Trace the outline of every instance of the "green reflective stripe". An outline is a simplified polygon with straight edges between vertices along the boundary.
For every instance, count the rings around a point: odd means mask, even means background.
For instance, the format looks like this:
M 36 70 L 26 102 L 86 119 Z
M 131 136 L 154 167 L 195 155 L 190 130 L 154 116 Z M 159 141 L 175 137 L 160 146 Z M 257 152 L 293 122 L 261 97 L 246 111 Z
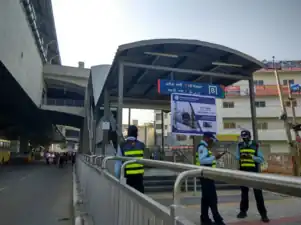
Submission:
M 143 168 L 143 165 L 142 164 L 132 163 L 134 164 L 130 164 L 126 165 L 127 170 L 129 168 Z
M 144 174 L 144 169 L 140 169 L 136 170 L 126 170 L 126 174 L 129 175 L 135 175 L 140 174 Z
M 124 152 L 125 157 L 126 156 L 131 155 L 143 155 L 144 151 L 143 153 L 143 150 L 128 150 Z
M 256 167 L 256 164 L 254 163 L 241 163 L 241 167 Z
M 195 165 L 200 166 L 201 166 L 199 159 L 199 155 L 197 151 L 196 155 L 196 159 L 195 163 L 196 161 Z M 210 166 L 213 168 L 216 168 L 216 161 L 214 160 L 211 165 L 207 165 Z M 208 150 L 208 154 L 207 157 L 211 157 L 212 156 L 212 152 Z
M 242 159 L 239 161 L 244 162 L 252 162 L 250 163 L 256 162 L 254 160 L 250 159 Z
M 143 155 L 138 156 L 136 155 L 128 155 L 125 157 L 129 157 L 139 159 L 143 159 L 144 158 Z
M 240 149 L 240 153 L 254 153 L 255 155 L 256 150 L 252 149 Z

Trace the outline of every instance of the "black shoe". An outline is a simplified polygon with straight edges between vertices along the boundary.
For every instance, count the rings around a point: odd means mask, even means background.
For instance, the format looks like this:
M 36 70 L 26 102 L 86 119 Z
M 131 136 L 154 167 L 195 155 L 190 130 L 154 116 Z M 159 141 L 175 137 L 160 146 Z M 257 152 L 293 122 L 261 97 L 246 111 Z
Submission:
M 271 222 L 270 221 L 270 220 L 266 215 L 261 217 L 262 222 L 267 223 Z
M 214 223 L 209 219 L 205 219 L 207 220 L 202 219 L 202 217 L 200 217 L 201 225 L 214 225 Z
M 222 221 L 218 221 L 220 222 L 214 222 L 213 225 L 227 225 Z
M 240 212 L 237 216 L 237 218 L 242 219 L 247 217 L 247 213 L 245 212 Z
M 201 221 L 201 225 L 214 225 L 216 224 L 211 221 L 212 220 L 207 220 L 205 221 Z

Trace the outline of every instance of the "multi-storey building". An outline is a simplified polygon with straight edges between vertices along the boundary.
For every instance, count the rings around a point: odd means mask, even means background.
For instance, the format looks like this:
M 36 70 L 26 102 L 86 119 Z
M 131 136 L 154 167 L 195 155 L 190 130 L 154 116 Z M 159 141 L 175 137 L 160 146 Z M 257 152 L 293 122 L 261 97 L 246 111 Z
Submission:
M 281 109 L 275 77 L 273 69 L 264 69 L 254 73 L 254 78 L 256 98 L 257 125 L 258 129 L 259 139 L 261 141 L 263 150 L 266 154 L 270 152 L 275 153 L 284 153 L 288 151 L 287 137 L 284 128 L 283 121 L 279 120 L 279 116 L 281 115 Z M 242 129 L 248 129 L 252 130 L 251 121 L 250 103 L 249 98 L 249 87 L 247 81 L 240 81 L 231 86 L 226 87 L 226 99 L 217 99 L 217 106 L 218 134 L 239 134 Z M 288 98 L 288 84 L 296 83 L 301 84 L 301 62 L 294 61 L 281 65 L 282 69 L 278 72 L 280 77 L 285 103 L 289 116 L 292 116 L 292 112 Z M 156 139 L 157 144 L 161 144 L 162 131 L 161 124 L 161 111 L 157 110 L 155 112 Z M 171 136 L 170 130 L 171 132 L 170 114 L 165 112 L 164 117 L 164 139 L 166 144 L 168 144 Z M 295 100 L 293 103 L 296 111 L 297 121 L 301 122 L 301 94 L 294 94 Z M 188 136 L 182 143 L 190 144 L 191 140 Z
M 284 153 L 289 151 L 287 142 L 287 138 L 284 127 L 283 121 L 279 119 L 282 111 L 277 88 L 275 75 L 273 69 L 263 69 L 254 73 L 254 88 L 256 96 L 255 102 L 257 118 L 257 124 L 259 139 L 264 147 L 265 153 L 271 152 L 274 153 Z M 240 81 L 233 85 L 226 87 L 226 98 L 217 102 L 219 133 L 223 133 L 227 134 L 232 133 L 238 133 L 242 129 L 252 129 L 250 114 L 249 88 L 247 81 Z M 288 116 L 292 118 L 292 113 L 290 101 L 288 101 L 288 84 L 301 84 L 301 62 L 293 62 L 282 65 L 282 68 L 278 72 L 284 96 L 285 104 L 288 112 Z M 295 106 L 297 121 L 301 119 L 301 94 L 294 94 L 293 106 Z

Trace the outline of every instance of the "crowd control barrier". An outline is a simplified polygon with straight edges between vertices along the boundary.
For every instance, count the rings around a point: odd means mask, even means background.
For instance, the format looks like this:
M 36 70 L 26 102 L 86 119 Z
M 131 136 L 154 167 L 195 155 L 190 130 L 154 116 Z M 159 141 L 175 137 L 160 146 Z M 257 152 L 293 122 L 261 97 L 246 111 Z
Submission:
M 181 208 L 179 192 L 182 182 L 189 177 L 203 177 L 226 182 L 231 184 L 244 185 L 248 184 L 249 187 L 257 188 L 297 197 L 301 197 L 301 178 L 267 174 L 260 174 L 233 170 L 213 168 L 177 163 L 157 161 L 157 160 L 138 159 L 112 156 L 110 157 L 84 155 L 78 158 L 76 165 L 76 171 L 85 201 L 86 212 L 92 216 L 95 225 L 166 225 L 194 225 L 190 221 L 178 215 L 177 209 Z M 174 185 L 173 197 L 174 203 L 169 207 L 164 206 L 145 195 L 126 185 L 123 171 L 122 170 L 120 181 L 107 171 L 107 165 L 109 160 L 121 160 L 127 163 L 138 163 L 153 167 L 169 169 L 180 171 Z

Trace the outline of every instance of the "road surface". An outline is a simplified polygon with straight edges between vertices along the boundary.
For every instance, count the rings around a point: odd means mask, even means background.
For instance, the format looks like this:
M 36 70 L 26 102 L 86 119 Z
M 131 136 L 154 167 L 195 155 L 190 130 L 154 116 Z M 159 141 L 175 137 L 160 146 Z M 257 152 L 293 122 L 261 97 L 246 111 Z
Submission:
M 4 167 L 0 168 L 0 224 L 7 225 L 72 225 L 72 170 L 71 166 L 61 169 L 54 166 L 48 166 L 44 163 L 38 163 L 36 164 L 20 165 Z

